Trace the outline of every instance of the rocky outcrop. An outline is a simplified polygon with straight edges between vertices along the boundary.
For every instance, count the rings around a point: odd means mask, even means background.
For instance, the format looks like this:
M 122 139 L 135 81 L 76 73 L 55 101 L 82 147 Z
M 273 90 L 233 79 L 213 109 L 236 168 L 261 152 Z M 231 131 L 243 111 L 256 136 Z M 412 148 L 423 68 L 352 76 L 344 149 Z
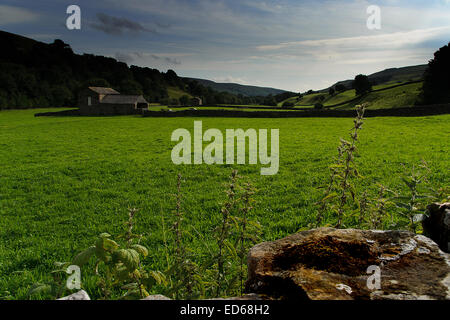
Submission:
M 363 299 L 367 300 L 388 299 L 403 300 L 426 299 L 439 300 L 450 299 L 450 256 L 445 253 L 429 238 L 404 231 L 367 231 L 351 229 L 340 230 L 329 228 L 321 228 L 302 232 L 277 241 L 261 243 L 250 250 L 248 257 L 249 276 L 246 285 L 247 292 L 265 294 L 275 298 L 325 300 L 346 300 Z
M 442 250 L 448 253 L 450 252 L 450 203 L 445 203 L 441 204 L 435 203 L 427 206 L 427 211 L 428 215 L 422 222 L 425 235 L 429 237 L 437 243 Z

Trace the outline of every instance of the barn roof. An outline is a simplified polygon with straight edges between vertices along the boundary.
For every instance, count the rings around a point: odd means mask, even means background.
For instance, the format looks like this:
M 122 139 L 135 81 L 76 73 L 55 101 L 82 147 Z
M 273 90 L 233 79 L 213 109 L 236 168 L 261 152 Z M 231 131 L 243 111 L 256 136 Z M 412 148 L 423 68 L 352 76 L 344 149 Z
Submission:
M 103 87 L 89 87 L 89 89 L 99 94 L 101 94 L 108 95 L 106 94 L 116 95 L 120 94 L 119 92 L 111 88 Z
M 111 95 L 107 95 L 99 102 L 103 104 L 105 103 L 108 104 L 127 104 L 144 103 L 148 103 L 142 95 L 120 95 L 115 94 Z

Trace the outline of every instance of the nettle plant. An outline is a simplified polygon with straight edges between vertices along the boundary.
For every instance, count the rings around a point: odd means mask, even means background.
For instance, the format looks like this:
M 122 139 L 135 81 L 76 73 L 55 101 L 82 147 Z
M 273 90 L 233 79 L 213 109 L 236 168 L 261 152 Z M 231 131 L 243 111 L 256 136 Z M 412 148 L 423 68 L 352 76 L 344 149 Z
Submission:
M 95 259 L 94 273 L 99 277 L 98 284 L 102 291 L 103 299 L 110 299 L 114 290 L 118 290 L 122 292 L 121 299 L 135 299 L 144 298 L 149 295 L 149 290 L 155 285 L 166 285 L 166 278 L 160 271 L 147 271 L 143 268 L 142 261 L 148 254 L 148 249 L 139 243 L 143 235 L 137 235 L 133 233 L 134 217 L 137 212 L 137 209 L 129 209 L 129 218 L 126 224 L 127 227 L 124 234 L 120 238 L 124 243 L 120 244 L 111 238 L 111 235 L 107 233 L 100 234 L 94 245 L 83 251 L 76 256 L 71 264 L 81 267 L 85 266 L 91 259 Z
M 399 214 L 406 219 L 409 230 L 415 233 L 418 231 L 419 223 L 426 217 L 426 206 L 431 202 L 445 200 L 445 195 L 449 194 L 448 188 L 442 187 L 434 188 L 430 182 L 429 178 L 431 171 L 427 163 L 423 161 L 417 166 L 413 165 L 409 171 L 404 164 L 405 172 L 402 178 L 403 183 L 407 188 L 407 192 L 397 192 L 392 198 Z M 398 225 L 404 227 L 404 223 L 399 222 Z
M 171 249 L 167 249 L 167 260 L 169 267 L 165 274 L 167 275 L 169 284 L 168 295 L 176 299 L 196 299 L 204 296 L 205 292 L 205 283 L 202 278 L 200 267 L 194 261 L 194 253 L 184 244 L 186 239 L 190 238 L 190 234 L 184 226 L 184 213 L 182 208 L 183 196 L 181 189 L 182 179 L 181 174 L 177 174 L 177 192 L 175 195 L 175 208 L 173 212 L 173 222 L 171 230 L 173 244 Z
M 381 229 L 387 226 L 393 229 L 407 228 L 414 233 L 418 232 L 419 223 L 426 216 L 426 205 L 433 201 L 445 201 L 449 199 L 449 188 L 440 186 L 436 188 L 431 185 L 429 178 L 431 171 L 424 160 L 419 166 L 413 166 L 410 171 L 405 168 L 402 180 L 408 192 L 393 191 L 378 183 L 377 192 L 369 192 L 369 186 L 360 195 L 356 189 L 356 184 L 359 179 L 363 178 L 359 173 L 357 166 L 354 160 L 360 131 L 362 127 L 366 105 L 356 107 L 357 115 L 355 119 L 349 141 L 342 139 L 338 149 L 338 154 L 330 168 L 329 181 L 325 189 L 322 199 L 318 202 L 318 213 L 315 220 L 315 227 L 322 226 L 325 219 L 325 214 L 329 212 L 333 214 L 332 218 L 337 222 L 333 225 L 337 228 L 356 225 L 361 228 Z M 394 218 L 394 213 L 398 213 L 399 219 Z
M 356 106 L 357 115 L 353 122 L 354 125 L 350 134 L 350 140 L 340 139 L 340 144 L 338 147 L 338 155 L 335 159 L 335 161 L 330 167 L 330 179 L 323 197 L 319 203 L 319 210 L 316 221 L 319 226 L 323 221 L 325 212 L 331 211 L 337 220 L 334 226 L 339 229 L 344 226 L 344 219 L 348 218 L 352 218 L 357 215 L 359 210 L 355 207 L 356 201 L 356 191 L 355 180 L 361 177 L 354 160 L 357 149 L 357 145 L 359 138 L 359 132 L 362 128 L 366 105 Z
M 217 252 L 212 258 L 211 264 L 214 271 L 215 269 L 215 276 L 210 282 L 212 290 L 212 294 L 216 297 L 238 294 L 243 294 L 244 288 L 244 279 L 246 276 L 246 256 L 250 246 L 259 241 L 261 233 L 261 225 L 256 221 L 250 219 L 250 214 L 253 208 L 254 201 L 253 197 L 255 190 L 251 184 L 247 182 L 242 187 L 239 183 L 239 176 L 237 170 L 233 170 L 229 179 L 228 187 L 226 192 L 227 197 L 222 206 L 221 211 L 221 219 L 219 224 L 215 229 L 215 237 L 217 248 Z
M 253 197 L 255 190 L 249 182 L 240 185 L 238 172 L 234 169 L 229 178 L 226 191 L 226 199 L 221 206 L 219 223 L 214 227 L 213 235 L 215 242 L 215 247 L 207 245 L 207 241 L 202 239 L 208 253 L 206 257 L 202 257 L 202 263 L 198 264 L 194 261 L 196 257 L 192 251 L 185 243 L 193 238 L 186 225 L 183 207 L 183 195 L 181 191 L 182 178 L 180 173 L 177 178 L 177 193 L 175 197 L 175 207 L 172 217 L 173 222 L 170 234 L 172 239 L 172 246 L 169 248 L 165 231 L 163 232 L 166 246 L 166 259 L 169 266 L 166 272 L 169 284 L 167 294 L 175 299 L 194 299 L 208 297 L 220 297 L 243 294 L 246 275 L 246 256 L 250 246 L 258 241 L 261 233 L 261 225 L 250 218 L 254 203 Z M 191 227 L 200 237 L 204 237 L 191 226 Z

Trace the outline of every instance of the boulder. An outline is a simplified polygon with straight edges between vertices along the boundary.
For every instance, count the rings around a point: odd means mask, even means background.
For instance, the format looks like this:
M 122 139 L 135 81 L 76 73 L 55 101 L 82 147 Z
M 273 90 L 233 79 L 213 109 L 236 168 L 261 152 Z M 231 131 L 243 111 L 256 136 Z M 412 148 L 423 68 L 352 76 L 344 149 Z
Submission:
M 427 211 L 428 215 L 422 222 L 423 227 L 425 235 L 429 237 L 436 242 L 443 251 L 449 253 L 450 251 L 450 203 L 444 203 L 442 204 L 436 203 L 427 206 Z
M 405 231 L 388 231 L 321 228 L 298 233 L 277 241 L 258 244 L 250 250 L 248 257 L 248 279 L 246 283 L 246 291 L 270 296 L 277 299 L 334 300 L 376 300 L 380 299 L 407 300 L 425 299 L 438 300 L 450 299 L 450 255 L 443 252 L 430 238 Z
M 82 290 L 81 290 L 77 292 L 72 294 L 65 297 L 63 297 L 56 300 L 91 300 L 89 296 L 86 291 Z

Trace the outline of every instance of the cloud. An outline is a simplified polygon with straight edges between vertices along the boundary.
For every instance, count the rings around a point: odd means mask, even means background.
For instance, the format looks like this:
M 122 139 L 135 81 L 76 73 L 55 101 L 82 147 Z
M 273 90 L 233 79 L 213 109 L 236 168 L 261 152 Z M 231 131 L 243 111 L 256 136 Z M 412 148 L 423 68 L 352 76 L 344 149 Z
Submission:
M 5 5 L 0 5 L 0 25 L 17 24 L 31 22 L 37 20 L 39 17 L 39 15 L 27 9 L 23 8 Z
M 261 60 L 266 59 L 274 61 L 300 61 L 318 64 L 323 63 L 330 64 L 353 65 L 376 64 L 384 63 L 389 66 L 395 63 L 399 65 L 417 63 L 425 63 L 430 50 L 426 44 L 429 43 L 439 43 L 450 34 L 450 27 L 445 27 L 422 29 L 410 31 L 371 35 L 313 40 L 309 40 L 257 46 L 256 48 L 261 54 L 255 57 Z
M 249 81 L 243 78 L 235 77 L 231 76 L 227 76 L 225 77 L 218 77 L 211 79 L 214 81 L 220 83 L 235 83 L 239 84 L 248 85 L 249 83 Z M 253 84 L 255 84 L 254 82 Z
M 135 61 L 135 54 L 127 53 L 116 52 L 114 56 L 116 60 L 129 64 Z
M 151 57 L 156 60 L 162 60 L 169 64 L 180 65 L 181 63 L 180 61 L 174 58 L 161 56 L 156 55 L 152 54 Z
M 177 65 L 181 65 L 180 61 L 174 57 L 166 56 L 157 54 L 147 53 L 134 52 L 128 53 L 118 52 L 113 56 L 119 61 L 124 62 L 130 64 L 134 62 L 141 61 L 146 61 L 151 60 L 166 63 L 164 64 Z
M 249 83 L 259 82 L 263 85 L 295 90 L 315 88 L 323 85 L 323 81 L 332 82 L 352 77 L 359 73 L 372 73 L 386 68 L 425 63 L 432 57 L 433 52 L 449 39 L 448 18 L 450 10 L 446 0 L 418 1 L 396 0 L 384 0 L 378 2 L 382 10 L 382 30 L 367 30 L 367 6 L 374 3 L 370 0 L 350 0 L 344 1 L 318 0 L 213 0 L 127 0 L 125 7 L 123 0 L 98 0 L 99 5 L 94 12 L 103 12 L 118 16 L 123 16 L 145 28 L 156 29 L 157 34 L 137 43 L 134 37 L 121 37 L 113 49 L 109 39 L 100 44 L 106 54 L 117 52 L 116 56 L 127 63 L 164 69 L 176 65 L 177 73 L 192 77 L 207 78 L 228 82 Z M 122 33 L 138 32 L 145 36 L 144 31 L 137 27 L 138 31 L 123 29 Z M 127 50 L 138 50 L 142 55 L 130 54 Z M 188 53 L 189 57 L 180 56 L 179 53 Z
M 374 48 L 378 47 L 387 48 L 397 48 L 409 45 L 422 43 L 450 33 L 450 27 L 441 27 L 435 28 L 422 29 L 404 32 L 399 32 L 377 35 L 370 35 L 351 37 L 314 40 L 308 40 L 292 42 L 287 42 L 271 45 L 265 45 L 257 46 L 256 48 L 261 51 L 268 51 L 292 48 L 295 47 L 314 47 L 318 48 L 331 47 L 339 48 L 341 50 L 356 48 L 364 46 L 366 48 Z
M 25 36 L 36 40 L 43 41 L 50 41 L 56 39 L 60 39 L 62 35 L 58 34 L 44 34 L 38 33 L 40 34 L 32 33 L 30 34 L 25 34 Z
M 103 13 L 97 13 L 96 17 L 98 21 L 90 24 L 92 28 L 102 31 L 108 34 L 115 35 L 120 35 L 129 32 L 139 33 L 140 32 L 155 32 L 155 30 L 149 29 L 143 26 L 140 23 L 132 21 L 128 19 L 111 16 Z

